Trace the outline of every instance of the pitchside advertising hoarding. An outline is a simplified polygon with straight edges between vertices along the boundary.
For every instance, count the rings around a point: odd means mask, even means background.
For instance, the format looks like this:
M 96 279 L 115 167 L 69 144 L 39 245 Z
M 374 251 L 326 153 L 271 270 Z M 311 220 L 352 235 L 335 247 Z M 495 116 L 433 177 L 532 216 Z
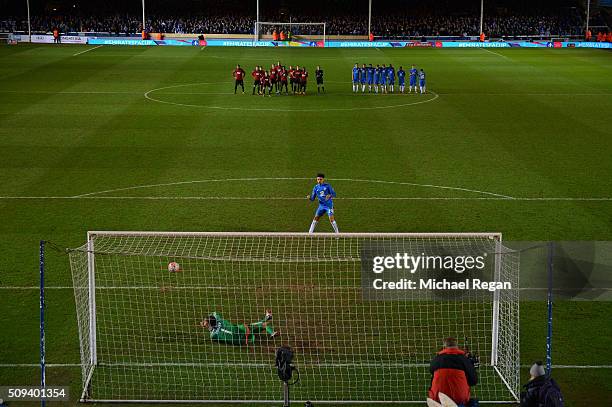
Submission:
M 87 44 L 94 45 L 117 45 L 140 46 L 156 46 L 160 45 L 165 46 L 199 46 L 201 42 L 197 39 L 178 39 L 156 40 L 145 40 L 133 38 L 117 38 L 111 37 L 109 38 L 90 38 Z
M 158 46 L 200 46 L 223 47 L 315 47 L 338 48 L 569 48 L 601 48 L 612 49 L 612 43 L 592 42 L 558 42 L 542 41 L 492 42 L 446 41 L 376 41 L 372 42 L 362 41 L 256 41 L 229 39 L 208 39 L 202 40 L 190 39 L 143 40 L 137 39 L 115 38 L 92 38 L 87 42 L 92 45 L 135 45 Z
M 18 42 L 46 43 L 49 44 L 54 43 L 54 37 L 51 35 L 41 35 L 31 35 L 31 42 L 29 35 L 18 35 Z M 68 44 L 88 44 L 88 38 L 83 36 L 64 35 L 66 36 L 61 36 L 61 43 Z
M 144 40 L 137 38 L 115 37 L 92 37 L 65 35 L 60 37 L 63 44 L 117 45 L 136 46 L 180 46 L 243 47 L 315 47 L 338 48 L 593 48 L 612 49 L 612 43 L 607 42 L 555 41 L 507 41 L 489 42 L 467 41 L 342 41 L 335 40 L 321 41 L 256 41 L 240 39 L 200 39 L 196 38 L 153 40 Z M 32 35 L 32 43 L 53 43 L 54 39 L 52 35 Z M 18 41 L 23 42 L 29 42 L 29 35 L 17 35 Z

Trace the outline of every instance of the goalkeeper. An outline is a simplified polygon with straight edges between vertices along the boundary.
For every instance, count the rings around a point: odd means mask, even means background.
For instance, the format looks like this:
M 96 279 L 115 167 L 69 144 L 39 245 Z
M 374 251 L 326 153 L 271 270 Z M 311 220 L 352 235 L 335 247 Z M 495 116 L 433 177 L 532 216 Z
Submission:
M 200 322 L 200 326 L 209 330 L 211 339 L 220 342 L 238 345 L 245 345 L 254 344 L 256 335 L 264 332 L 268 334 L 271 339 L 279 335 L 279 332 L 274 330 L 270 321 L 272 320 L 272 313 L 270 309 L 267 309 L 264 318 L 260 321 L 249 324 L 236 324 L 224 319 L 218 312 L 213 312 Z

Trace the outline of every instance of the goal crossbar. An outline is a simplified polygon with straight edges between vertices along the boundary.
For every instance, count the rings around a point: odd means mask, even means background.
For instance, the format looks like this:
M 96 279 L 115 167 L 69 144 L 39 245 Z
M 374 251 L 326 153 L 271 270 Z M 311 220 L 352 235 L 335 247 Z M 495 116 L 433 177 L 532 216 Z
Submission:
M 321 233 L 311 234 L 307 232 L 202 232 L 162 231 L 88 231 L 88 239 L 96 235 L 117 236 L 157 236 L 180 237 L 209 237 L 308 237 L 359 238 L 399 238 L 403 237 L 410 238 L 493 238 L 501 241 L 502 234 L 498 232 L 455 232 L 451 233 L 435 232 L 421 233 L 417 232 L 403 233 L 373 233 L 369 232 L 361 233 Z

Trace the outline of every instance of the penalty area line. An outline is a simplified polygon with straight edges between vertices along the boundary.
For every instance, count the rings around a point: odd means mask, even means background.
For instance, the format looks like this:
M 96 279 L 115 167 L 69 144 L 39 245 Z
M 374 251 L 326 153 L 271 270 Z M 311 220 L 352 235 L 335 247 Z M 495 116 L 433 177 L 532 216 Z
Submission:
M 89 48 L 83 51 L 73 54 L 73 56 L 77 56 L 85 53 L 96 49 L 101 47 L 104 45 L 99 45 L 92 48 Z

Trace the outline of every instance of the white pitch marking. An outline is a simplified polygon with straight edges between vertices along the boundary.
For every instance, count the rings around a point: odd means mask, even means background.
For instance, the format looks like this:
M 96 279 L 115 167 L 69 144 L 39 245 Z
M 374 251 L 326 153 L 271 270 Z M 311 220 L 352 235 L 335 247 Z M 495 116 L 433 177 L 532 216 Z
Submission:
M 376 106 L 354 108 L 334 108 L 312 109 L 286 109 L 274 107 L 268 108 L 249 108 L 241 107 L 221 106 L 199 105 L 173 102 L 161 100 L 150 96 L 152 93 L 167 89 L 171 89 L 181 87 L 202 85 L 206 83 L 192 83 L 188 84 L 184 84 L 174 85 L 152 89 L 143 94 L 144 98 L 154 102 L 176 106 L 223 110 L 252 111 L 264 111 L 287 112 L 317 112 L 340 111 L 352 111 L 373 110 L 377 110 L 404 107 L 428 103 L 437 100 L 440 96 L 431 90 L 427 93 L 435 96 L 425 100 L 394 105 Z
M 21 91 L 15 90 L 2 90 L 0 93 L 23 94 L 52 94 L 56 95 L 67 94 L 129 94 L 140 95 L 142 92 L 117 91 L 51 91 L 29 90 L 25 90 Z
M 99 286 L 95 289 L 104 290 L 160 290 L 164 288 L 171 290 L 196 290 L 200 289 L 213 290 L 240 290 L 247 287 L 225 286 L 163 286 Z M 346 290 L 358 290 L 362 288 L 361 286 L 350 286 L 328 287 L 308 287 L 310 288 L 322 291 L 331 290 L 331 291 Z M 0 286 L 0 290 L 13 290 L 18 291 L 35 290 L 39 290 L 40 286 Z M 548 291 L 547 287 L 519 287 L 517 291 Z M 74 286 L 46 286 L 44 290 L 73 290 Z M 612 291 L 612 287 L 594 287 L 581 289 L 578 291 Z M 561 292 L 574 290 L 570 288 L 555 288 L 553 291 Z M 282 284 L 274 288 L 284 288 Z M 88 289 L 88 287 L 77 287 L 81 289 Z M 355 257 L 354 261 L 361 261 Z M 286 288 L 292 288 L 290 286 Z
M 457 93 L 439 92 L 438 96 L 548 96 L 553 97 L 566 96 L 570 97 L 579 96 L 589 97 L 594 96 L 611 96 L 612 93 L 523 93 L 519 92 L 509 93 L 479 93 L 475 92 L 463 93 Z M 121 94 L 142 95 L 142 91 L 68 91 L 24 90 L 0 90 L 0 93 L 21 94 L 46 94 L 63 95 L 82 94 L 86 95 L 91 94 Z M 234 95 L 233 92 L 218 93 L 210 92 L 159 92 L 159 94 L 166 95 L 202 95 L 213 94 Z M 409 94 L 394 93 L 392 94 L 384 94 L 358 93 L 359 96 L 380 96 L 384 97 L 393 96 L 401 96 L 410 97 Z M 334 95 L 346 95 L 357 96 L 355 93 L 334 93 Z M 325 81 L 328 83 L 342 83 L 349 84 L 352 82 L 338 81 Z M 227 84 L 232 82 L 219 82 L 215 84 Z
M 503 58 L 509 61 L 512 60 L 506 56 L 496 52 L 490 50 L 486 48 L 482 47 L 483 48 L 478 48 L 482 50 L 498 56 Z
M 95 195 L 100 195 L 106 193 L 124 191 L 129 190 L 171 186 L 200 183 L 221 182 L 242 182 L 265 181 L 284 181 L 309 180 L 312 178 L 304 177 L 264 177 L 262 178 L 242 178 L 212 179 L 174 182 L 126 187 L 88 193 L 73 196 L 73 198 L 77 198 Z M 452 190 L 475 193 L 507 199 L 514 199 L 513 197 L 495 193 L 460 187 L 456 187 L 428 184 L 423 184 L 407 182 L 359 179 L 341 178 L 330 178 L 329 181 L 337 181 L 373 183 L 396 185 L 415 186 L 420 187 L 442 189 Z M 372 198 L 362 197 L 353 199 L 374 199 Z M 299 199 L 305 199 L 301 198 L 289 197 L 290 200 Z M 264 197 L 258 197 L 252 199 L 269 199 Z
M 40 363 L 17 363 L 13 364 L 9 363 L 0 363 L 0 368 L 11 367 L 40 367 Z M 54 368 L 59 367 L 81 367 L 81 364 L 73 363 L 48 363 L 50 364 L 45 364 L 46 367 Z
M 212 290 L 243 290 L 249 287 L 229 286 L 165 286 L 162 285 L 158 286 L 96 286 L 96 289 L 101 290 L 159 290 L 163 289 L 172 290 L 197 290 L 201 289 Z M 310 288 L 322 291 L 357 290 L 362 288 L 359 286 L 341 286 L 337 287 L 305 287 L 304 289 Z M 39 290 L 40 286 L 0 286 L 0 289 L 20 291 L 33 290 Z M 71 290 L 75 287 L 69 286 L 47 286 L 44 290 Z M 291 286 L 276 285 L 275 288 L 291 288 Z M 88 289 L 88 287 L 76 287 L 79 289 Z M 356 258 L 352 261 L 359 262 L 360 258 Z
M 91 48 L 85 50 L 77 53 L 72 56 L 77 56 L 85 53 L 96 49 L 101 47 L 104 45 L 98 45 L 98 46 Z
M 78 200 L 82 199 L 97 200 L 166 200 L 187 201 L 192 200 L 196 201 L 201 200 L 225 200 L 229 201 L 233 200 L 256 201 L 264 200 L 291 201 L 304 201 L 303 197 L 242 197 L 220 196 L 188 196 L 182 197 L 160 196 L 50 196 L 0 196 L 0 200 Z M 605 202 L 612 201 L 612 197 L 589 197 L 585 198 L 575 197 L 549 197 L 551 198 L 533 197 L 342 197 L 333 199 L 343 201 L 357 200 L 420 201 L 515 201 L 519 202 L 532 201 L 552 202 L 556 201 L 595 202 Z

